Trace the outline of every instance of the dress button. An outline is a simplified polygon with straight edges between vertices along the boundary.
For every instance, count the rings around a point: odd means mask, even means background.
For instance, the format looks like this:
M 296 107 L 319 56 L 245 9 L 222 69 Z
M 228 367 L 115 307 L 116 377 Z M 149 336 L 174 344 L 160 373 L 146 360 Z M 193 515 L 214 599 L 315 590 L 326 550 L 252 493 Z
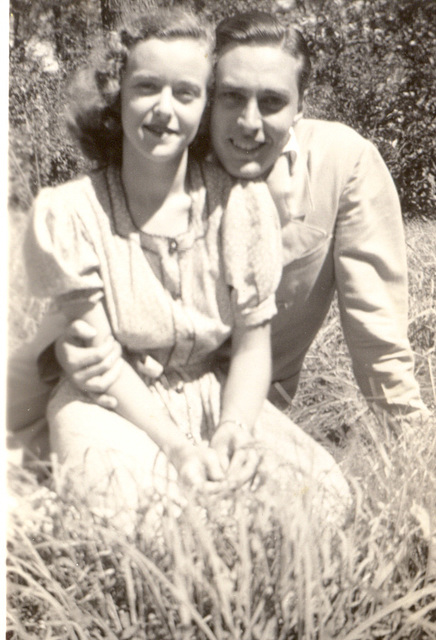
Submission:
M 178 393 L 182 393 L 184 388 L 183 382 L 181 381 L 179 381 L 176 386 L 175 389 L 176 392 Z
M 178 244 L 176 240 L 175 239 L 171 239 L 170 241 L 169 239 L 169 253 L 170 255 L 174 254 L 177 250 L 178 248 Z

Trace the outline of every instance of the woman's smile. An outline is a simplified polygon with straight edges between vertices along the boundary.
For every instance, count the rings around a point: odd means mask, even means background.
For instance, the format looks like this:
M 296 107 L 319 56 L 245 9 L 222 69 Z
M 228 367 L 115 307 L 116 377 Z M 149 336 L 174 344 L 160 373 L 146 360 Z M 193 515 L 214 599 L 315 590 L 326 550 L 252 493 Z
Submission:
M 142 125 L 145 130 L 158 137 L 162 137 L 166 134 L 171 136 L 171 134 L 176 135 L 179 133 L 178 130 L 169 127 L 165 125 L 159 124 L 150 124 L 146 125 Z

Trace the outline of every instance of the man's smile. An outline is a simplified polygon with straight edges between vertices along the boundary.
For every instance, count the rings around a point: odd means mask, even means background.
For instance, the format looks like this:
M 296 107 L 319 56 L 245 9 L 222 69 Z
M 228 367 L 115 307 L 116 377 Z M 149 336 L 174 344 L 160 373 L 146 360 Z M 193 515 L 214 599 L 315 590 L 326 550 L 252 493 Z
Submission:
M 239 151 L 247 153 L 252 153 L 257 151 L 263 147 L 267 143 L 263 142 L 259 142 L 252 140 L 236 140 L 230 137 L 229 141 L 232 146 Z

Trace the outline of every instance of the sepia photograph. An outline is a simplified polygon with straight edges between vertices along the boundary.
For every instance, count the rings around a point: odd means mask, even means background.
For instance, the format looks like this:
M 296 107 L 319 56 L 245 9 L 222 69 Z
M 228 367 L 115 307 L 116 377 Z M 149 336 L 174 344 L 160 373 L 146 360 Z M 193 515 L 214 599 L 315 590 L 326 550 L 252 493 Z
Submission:
M 5 196 L 7 203 L 5 370 L 5 640 L 436 640 L 436 3 L 428 0 L 127 0 L 9 0 L 9 45 Z

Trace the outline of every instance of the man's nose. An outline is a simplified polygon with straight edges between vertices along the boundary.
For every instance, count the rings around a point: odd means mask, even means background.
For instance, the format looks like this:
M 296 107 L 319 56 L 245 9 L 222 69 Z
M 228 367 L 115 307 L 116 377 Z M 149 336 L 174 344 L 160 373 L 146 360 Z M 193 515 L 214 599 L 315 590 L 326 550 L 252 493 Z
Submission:
M 170 117 L 173 112 L 173 98 L 172 91 L 171 87 L 163 87 L 158 95 L 154 110 L 158 115 Z
M 261 129 L 262 125 L 262 116 L 258 106 L 257 100 L 254 98 L 248 100 L 243 110 L 238 119 L 238 123 L 247 130 L 254 131 Z

